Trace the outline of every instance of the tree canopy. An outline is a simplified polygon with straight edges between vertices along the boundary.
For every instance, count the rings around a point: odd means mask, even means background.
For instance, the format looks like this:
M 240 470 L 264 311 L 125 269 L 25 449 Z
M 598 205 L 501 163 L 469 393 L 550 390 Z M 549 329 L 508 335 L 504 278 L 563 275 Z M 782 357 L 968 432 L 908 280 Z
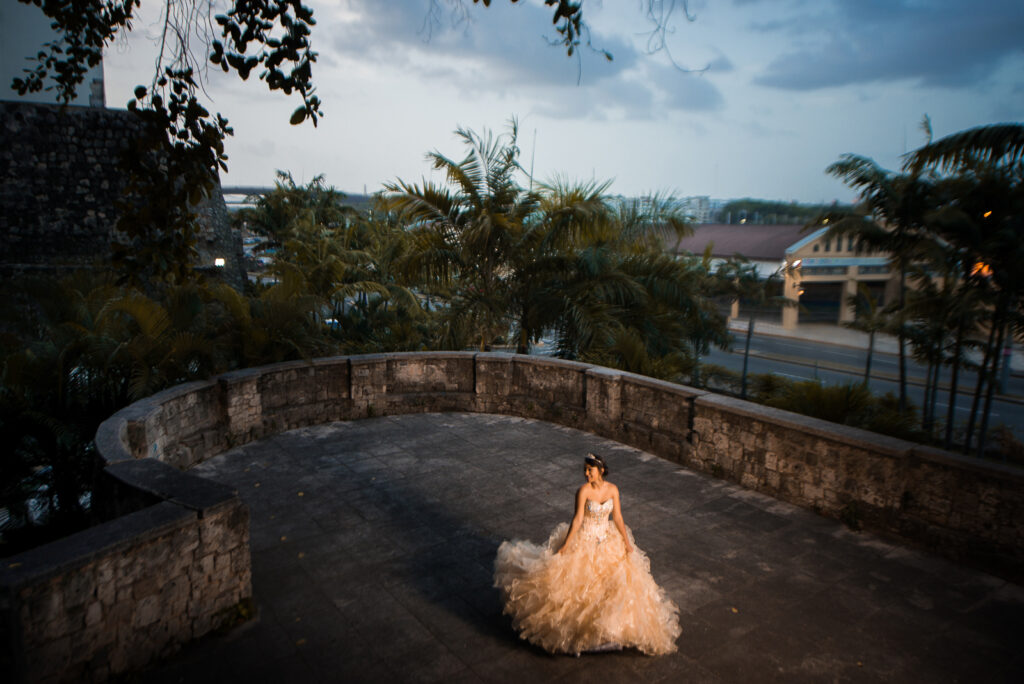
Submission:
M 126 239 L 114 250 L 126 277 L 135 281 L 182 283 L 192 265 L 195 239 L 195 205 L 217 188 L 220 170 L 227 170 L 226 137 L 233 134 L 227 118 L 204 107 L 202 75 L 206 63 L 246 80 L 255 72 L 269 90 L 297 96 L 301 101 L 290 117 L 291 124 L 316 123 L 324 114 L 314 86 L 313 69 L 318 57 L 312 46 L 314 11 L 299 0 L 230 0 L 221 14 L 214 3 L 197 0 L 163 0 L 162 24 L 157 39 L 160 48 L 151 83 L 138 85 L 128 107 L 146 122 L 148 132 L 135 141 L 125 161 L 129 201 L 124 206 L 116 229 Z M 53 88 L 61 102 L 71 102 L 90 67 L 100 64 L 105 48 L 135 28 L 142 0 L 18 0 L 39 8 L 51 21 L 55 35 L 34 57 L 35 64 L 11 84 L 20 95 Z M 583 3 L 571 0 L 544 0 L 567 56 L 574 56 L 581 44 L 589 44 L 589 31 L 583 19 Z M 662 31 L 676 3 L 667 9 L 653 0 L 647 0 L 647 16 Z M 438 8 L 440 0 L 429 0 L 428 12 Z M 473 5 L 489 6 L 492 0 L 473 0 Z M 463 5 L 464 0 L 448 0 L 451 6 Z
M 837 205 L 819 205 L 744 198 L 727 202 L 718 212 L 720 222 L 736 224 L 742 222 L 756 224 L 801 224 L 809 222 L 824 212 L 850 208 Z

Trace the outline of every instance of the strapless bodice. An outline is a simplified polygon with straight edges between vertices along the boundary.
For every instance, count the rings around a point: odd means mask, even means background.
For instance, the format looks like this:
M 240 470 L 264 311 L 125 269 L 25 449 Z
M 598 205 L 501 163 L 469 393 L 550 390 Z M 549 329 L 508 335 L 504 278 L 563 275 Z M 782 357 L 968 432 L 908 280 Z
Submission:
M 609 517 L 615 504 L 611 498 L 602 503 L 591 500 L 585 501 L 584 517 L 579 534 L 583 540 L 601 542 L 606 538 L 610 530 Z

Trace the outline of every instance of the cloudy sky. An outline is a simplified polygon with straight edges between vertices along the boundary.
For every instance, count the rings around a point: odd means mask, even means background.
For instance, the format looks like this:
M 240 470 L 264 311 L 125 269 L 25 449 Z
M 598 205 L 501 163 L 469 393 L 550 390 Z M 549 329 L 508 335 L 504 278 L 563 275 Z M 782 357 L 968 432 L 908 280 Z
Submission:
M 810 202 L 852 199 L 852 193 L 823 172 L 826 166 L 847 151 L 867 155 L 891 169 L 900 165 L 900 155 L 924 142 L 919 122 L 928 114 L 937 137 L 982 124 L 1024 120 L 1024 1 L 1004 0 L 691 0 L 689 21 L 680 9 L 671 17 L 665 49 L 650 53 L 646 0 L 585 0 L 584 9 L 593 45 L 614 54 L 611 63 L 596 51 L 584 50 L 579 61 L 546 41 L 555 37 L 550 12 L 539 0 L 493 0 L 490 8 L 448 0 L 307 0 L 318 20 L 312 37 L 319 56 L 314 75 L 326 116 L 317 128 L 287 124 L 296 101 L 268 90 L 254 78 L 245 83 L 210 72 L 208 88 L 214 110 L 222 112 L 234 127 L 226 185 L 270 185 L 276 168 L 290 171 L 299 182 L 324 173 L 329 184 L 348 192 L 374 191 L 390 179 L 417 181 L 431 173 L 423 156 L 433 149 L 457 158 L 463 152 L 453 134 L 457 126 L 501 132 L 514 115 L 519 121 L 523 163 L 539 178 L 613 179 L 612 191 L 629 196 L 656 190 L 721 198 L 751 197 Z M 127 43 L 111 50 L 105 61 L 108 106 L 123 106 L 135 84 L 150 82 L 153 48 L 144 37 L 153 28 L 144 20 Z M 442 11 L 431 21 L 431 4 Z

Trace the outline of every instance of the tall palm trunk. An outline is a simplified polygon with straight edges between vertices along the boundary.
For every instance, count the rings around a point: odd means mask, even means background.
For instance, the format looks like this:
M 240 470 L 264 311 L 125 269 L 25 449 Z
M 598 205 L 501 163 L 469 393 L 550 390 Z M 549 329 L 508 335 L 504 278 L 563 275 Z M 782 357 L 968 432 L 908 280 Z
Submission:
M 929 353 L 925 379 L 922 408 L 922 429 L 927 434 L 931 434 L 932 423 L 930 411 L 933 386 L 932 382 L 934 365 L 934 361 L 931 353 Z
M 519 354 L 529 354 L 529 343 L 532 336 L 531 332 L 528 328 L 527 319 L 527 312 L 525 306 L 520 319 L 520 327 L 516 351 Z
M 524 292 L 520 310 L 519 334 L 517 344 L 516 352 L 520 354 L 529 354 L 529 343 L 532 336 L 532 332 L 529 328 L 528 324 L 529 314 L 529 304 L 532 295 L 529 286 L 527 285 Z
M 961 361 L 962 345 L 965 332 L 964 314 L 961 313 L 955 339 L 952 363 L 952 370 L 945 430 L 944 447 L 947 451 L 951 448 L 957 396 L 959 373 Z
M 869 331 L 869 346 L 868 350 L 863 384 L 867 387 L 869 384 L 874 348 L 876 331 L 873 329 Z
M 989 377 L 984 408 L 982 414 L 982 420 L 979 432 L 978 447 L 978 455 L 983 457 L 992 402 L 995 388 L 998 383 L 998 373 L 1002 347 L 1006 331 L 1005 316 L 1000 316 L 998 336 L 992 357 L 992 369 Z
M 996 334 L 997 321 L 994 317 L 990 323 L 989 336 L 984 351 L 982 363 L 978 370 L 978 375 L 970 412 L 963 450 L 965 454 L 970 452 L 973 435 L 978 411 L 992 353 L 994 339 Z
M 932 389 L 929 404 L 929 428 L 928 433 L 930 437 L 934 431 L 936 419 L 937 398 L 939 393 L 939 387 L 942 364 L 941 355 L 935 359 L 934 363 L 933 376 L 931 385 Z
M 748 368 L 750 345 L 755 323 L 755 313 L 751 310 L 745 344 L 744 358 L 741 382 L 741 398 L 747 399 L 747 380 Z
M 905 323 L 905 310 L 906 302 L 905 291 L 906 269 L 902 264 L 900 270 L 899 294 L 898 337 L 899 369 L 899 410 L 901 414 L 906 412 L 908 404 L 907 395 L 907 369 Z

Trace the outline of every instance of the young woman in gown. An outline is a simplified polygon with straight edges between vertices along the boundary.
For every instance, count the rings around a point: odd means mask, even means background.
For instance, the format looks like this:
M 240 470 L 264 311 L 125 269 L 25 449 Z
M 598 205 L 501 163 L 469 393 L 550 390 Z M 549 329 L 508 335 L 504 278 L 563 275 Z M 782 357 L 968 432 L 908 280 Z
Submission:
M 678 608 L 652 579 L 648 557 L 636 547 L 630 530 L 623 521 L 618 488 L 605 479 L 608 470 L 603 458 L 591 452 L 585 459 L 585 484 L 577 491 L 575 511 L 571 524 L 559 523 L 543 546 L 520 540 L 502 542 L 495 561 L 495 586 L 501 590 L 505 610 L 521 637 L 552 653 L 575 653 L 633 647 L 651 656 L 675 651 L 679 633 Z

